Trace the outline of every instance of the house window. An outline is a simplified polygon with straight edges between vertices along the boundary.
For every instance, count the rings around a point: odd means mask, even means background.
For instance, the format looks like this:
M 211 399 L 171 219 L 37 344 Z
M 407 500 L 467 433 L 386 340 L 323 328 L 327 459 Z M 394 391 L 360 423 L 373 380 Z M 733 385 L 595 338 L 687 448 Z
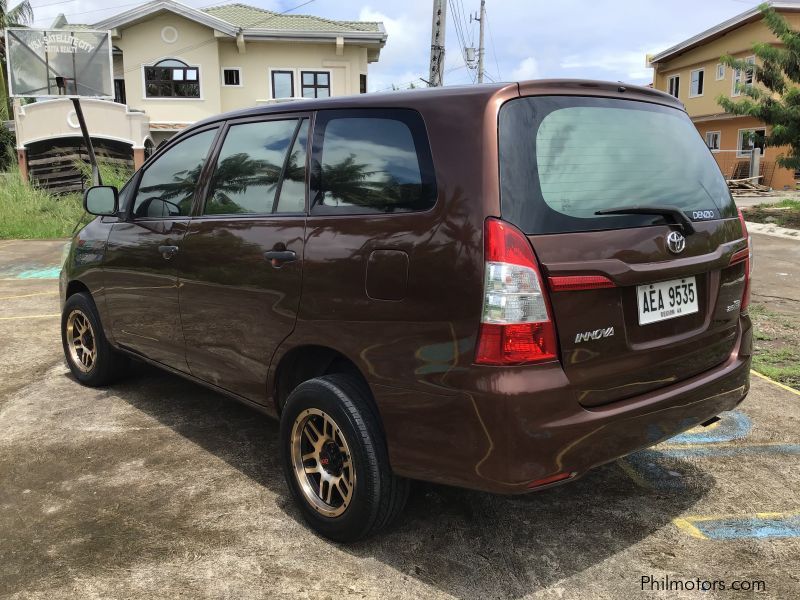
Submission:
M 744 157 L 750 156 L 754 148 L 759 148 L 763 154 L 765 147 L 765 141 L 766 131 L 763 127 L 759 129 L 743 129 L 739 131 L 737 146 L 737 156 Z
M 716 80 L 722 80 L 725 78 L 726 70 L 725 65 L 721 63 L 718 63 L 716 69 Z
M 126 103 L 125 83 L 124 79 L 114 79 L 114 102 L 124 104 Z
M 174 59 L 165 59 L 153 65 L 144 67 L 145 81 L 145 92 L 147 98 L 200 98 L 199 68 L 191 67 L 184 62 Z
M 239 68 L 224 68 L 223 71 L 223 86 L 237 87 L 241 86 L 241 76 Z
M 294 97 L 294 75 L 293 71 L 283 70 L 275 70 L 271 72 L 271 77 L 272 97 L 276 99 L 281 98 L 290 98 Z
M 680 77 L 677 75 L 668 78 L 668 88 L 667 90 L 669 94 L 677 98 L 679 97 Z
M 690 97 L 697 97 L 703 95 L 704 85 L 704 69 L 698 69 L 690 72 Z
M 754 81 L 754 70 L 750 68 L 745 70 L 739 69 L 734 69 L 732 96 L 737 96 L 741 95 L 742 88 L 749 85 L 752 85 Z M 750 56 L 745 59 L 747 63 L 754 65 L 755 63 L 755 56 Z
M 361 74 L 360 77 L 360 93 L 363 94 L 367 93 L 367 75 L 365 74 Z
M 325 98 L 330 97 L 330 75 L 328 72 L 312 71 L 303 71 L 301 75 L 302 93 L 302 97 L 307 98 Z
M 706 143 L 709 149 L 713 152 L 719 152 L 720 148 L 721 131 L 710 131 L 705 133 L 705 137 Z

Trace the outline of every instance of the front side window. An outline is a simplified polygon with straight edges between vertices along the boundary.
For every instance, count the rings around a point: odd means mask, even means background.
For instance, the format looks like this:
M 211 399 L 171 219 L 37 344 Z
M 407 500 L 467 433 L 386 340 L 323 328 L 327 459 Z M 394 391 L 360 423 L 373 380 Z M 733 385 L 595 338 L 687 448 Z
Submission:
M 271 71 L 271 77 L 272 97 L 275 99 L 286 98 L 290 98 L 294 97 L 294 73 L 291 71 L 281 70 Z
M 181 61 L 174 59 L 165 59 L 153 65 L 144 67 L 146 97 L 151 98 L 200 98 L 200 83 L 198 67 L 192 67 Z
M 132 211 L 134 217 L 165 218 L 190 215 L 192 201 L 198 181 L 210 149 L 217 133 L 217 129 L 210 129 L 186 138 L 169 148 L 151 164 L 147 166 L 141 178 Z
M 212 177 L 204 214 L 228 215 L 247 214 L 266 214 L 274 212 L 275 201 L 288 151 L 295 137 L 299 123 L 298 119 L 288 119 L 235 124 L 230 126 L 219 154 L 215 171 Z
M 704 80 L 704 69 L 699 69 L 690 72 L 691 78 L 690 97 L 703 96 Z
M 433 206 L 436 199 L 435 177 L 425 127 L 419 114 L 410 110 L 376 110 L 357 111 L 319 111 L 315 125 L 314 144 L 314 157 L 312 161 L 312 185 L 313 211 L 323 213 L 343 214 L 405 212 L 425 210 Z
M 673 96 L 677 98 L 679 97 L 680 77 L 676 75 L 668 78 L 668 93 Z
M 687 114 L 678 109 L 658 104 L 615 99 L 541 96 L 511 100 L 501 107 L 499 125 L 499 149 L 502 216 L 529 234 L 559 233 L 637 227 L 664 223 L 662 217 L 646 215 L 602 216 L 597 211 L 619 207 L 675 205 L 691 215 L 694 210 L 711 210 L 721 218 L 736 217 L 735 207 L 716 161 L 709 152 Z
M 308 71 L 301 72 L 302 98 L 325 98 L 330 97 L 330 75 L 328 72 Z

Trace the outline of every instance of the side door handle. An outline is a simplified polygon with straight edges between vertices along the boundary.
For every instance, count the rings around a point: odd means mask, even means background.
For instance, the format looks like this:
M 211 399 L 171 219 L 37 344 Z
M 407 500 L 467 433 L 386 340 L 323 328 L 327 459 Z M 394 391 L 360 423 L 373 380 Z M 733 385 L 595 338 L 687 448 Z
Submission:
M 264 252 L 264 258 L 272 263 L 273 268 L 280 268 L 284 263 L 296 261 L 297 257 L 295 252 L 290 250 L 273 250 Z
M 167 245 L 162 245 L 158 247 L 160 253 L 165 260 L 169 260 L 173 258 L 177 254 L 179 250 L 179 246 Z

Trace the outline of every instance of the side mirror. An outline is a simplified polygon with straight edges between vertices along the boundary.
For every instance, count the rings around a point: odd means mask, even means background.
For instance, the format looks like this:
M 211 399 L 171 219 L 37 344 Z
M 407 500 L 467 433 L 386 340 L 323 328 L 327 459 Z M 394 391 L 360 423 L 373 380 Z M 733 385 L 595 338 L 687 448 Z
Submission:
M 93 186 L 85 191 L 83 201 L 84 208 L 89 214 L 100 216 L 112 216 L 117 214 L 118 210 L 118 192 L 116 188 L 112 186 Z

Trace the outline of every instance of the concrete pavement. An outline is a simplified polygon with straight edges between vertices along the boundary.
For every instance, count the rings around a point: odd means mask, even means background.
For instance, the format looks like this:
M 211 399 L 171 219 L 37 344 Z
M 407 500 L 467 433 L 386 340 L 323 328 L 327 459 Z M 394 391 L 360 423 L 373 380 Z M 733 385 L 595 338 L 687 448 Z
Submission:
M 215 393 L 149 367 L 139 366 L 124 383 L 100 391 L 81 387 L 69 375 L 61 356 L 56 279 L 39 278 L 58 265 L 62 242 L 0 242 L 0 543 L 0 598 L 272 598 L 276 597 L 323 598 L 698 598 L 697 590 L 658 592 L 651 582 L 723 581 L 729 589 L 709 591 L 702 598 L 729 598 L 734 580 L 767 587 L 756 597 L 787 598 L 800 596 L 800 396 L 754 376 L 749 399 L 713 428 L 700 429 L 602 468 L 570 485 L 523 497 L 503 497 L 419 483 L 398 526 L 378 538 L 351 546 L 338 546 L 316 537 L 303 525 L 285 487 L 277 458 L 277 427 L 272 421 Z M 754 296 L 773 297 L 796 315 L 798 291 L 795 242 L 758 236 Z

